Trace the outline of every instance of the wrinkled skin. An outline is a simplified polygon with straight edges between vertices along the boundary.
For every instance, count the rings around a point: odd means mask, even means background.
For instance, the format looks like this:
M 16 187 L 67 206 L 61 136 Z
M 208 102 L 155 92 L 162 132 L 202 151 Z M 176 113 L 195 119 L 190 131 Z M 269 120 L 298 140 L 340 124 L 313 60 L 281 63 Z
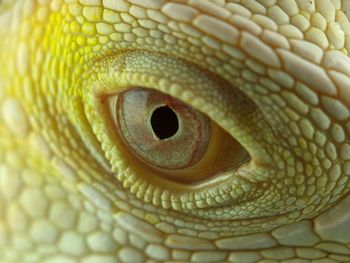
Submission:
M 291 262 L 350 262 L 350 199 L 349 195 L 350 155 L 350 58 L 350 24 L 347 17 L 349 5 L 347 0 L 283 0 L 279 1 L 211 0 L 174 1 L 156 0 L 92 0 L 14 1 L 2 0 L 0 7 L 0 262 L 7 262 L 178 262 L 261 262 L 268 260 Z M 251 157 L 248 163 L 226 169 L 224 176 L 207 176 L 205 180 L 195 184 L 177 183 L 145 169 L 113 135 L 113 123 L 101 98 L 134 86 L 152 88 L 173 96 L 202 112 L 243 146 Z

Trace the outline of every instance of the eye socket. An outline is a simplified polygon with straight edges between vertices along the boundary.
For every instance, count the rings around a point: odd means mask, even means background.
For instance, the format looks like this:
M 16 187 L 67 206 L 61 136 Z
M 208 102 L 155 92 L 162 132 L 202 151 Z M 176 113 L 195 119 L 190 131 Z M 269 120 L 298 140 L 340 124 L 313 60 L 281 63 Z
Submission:
M 129 160 L 133 163 L 132 167 L 136 166 L 141 173 L 159 177 L 182 183 L 193 183 L 207 179 L 240 165 L 249 159 L 249 155 L 237 141 L 205 115 L 188 105 L 173 97 L 152 89 L 144 88 L 132 88 L 123 92 L 109 96 L 106 101 L 112 121 L 112 132 L 130 156 Z

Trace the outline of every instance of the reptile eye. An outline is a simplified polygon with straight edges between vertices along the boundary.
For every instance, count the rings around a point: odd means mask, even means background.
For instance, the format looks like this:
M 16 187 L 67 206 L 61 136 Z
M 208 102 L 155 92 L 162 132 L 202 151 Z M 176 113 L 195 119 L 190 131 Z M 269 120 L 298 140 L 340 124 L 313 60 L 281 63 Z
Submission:
M 156 91 L 145 89 L 133 89 L 118 95 L 116 102 L 115 109 L 116 125 L 124 142 L 132 149 L 135 155 L 150 165 L 166 169 L 180 169 L 190 167 L 197 163 L 203 156 L 208 147 L 211 130 L 209 119 L 204 115 L 176 99 Z M 111 105 L 113 111 L 114 104 Z
M 152 89 L 142 88 L 133 88 L 115 95 L 110 96 L 107 103 L 113 124 L 114 133 L 130 154 L 132 162 L 150 169 L 164 177 L 177 181 L 192 182 L 210 177 L 221 171 L 243 162 L 249 156 L 238 142 L 201 112 L 173 97 Z M 228 158 L 216 158 L 225 154 Z

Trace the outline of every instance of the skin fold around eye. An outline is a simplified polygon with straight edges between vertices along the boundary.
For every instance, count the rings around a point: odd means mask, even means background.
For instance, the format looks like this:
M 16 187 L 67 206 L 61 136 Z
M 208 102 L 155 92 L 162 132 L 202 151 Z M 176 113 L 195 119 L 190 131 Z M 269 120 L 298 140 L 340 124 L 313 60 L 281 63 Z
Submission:
M 184 59 L 148 51 L 128 50 L 123 52 L 111 53 L 102 53 L 93 59 L 89 65 L 93 71 L 85 85 L 85 92 L 82 97 L 86 118 L 101 145 L 101 150 L 111 165 L 111 183 L 120 185 L 138 198 L 165 209 L 173 208 L 177 211 L 183 211 L 187 213 L 195 208 L 201 209 L 226 206 L 235 200 L 251 200 L 260 196 L 270 183 L 261 184 L 261 174 L 270 167 L 264 164 L 270 159 L 259 143 L 264 141 L 260 137 L 269 138 L 274 135 L 268 131 L 267 123 L 263 121 L 261 113 L 254 102 L 223 78 L 202 67 L 197 63 L 191 63 Z M 142 159 L 122 137 L 118 127 L 117 108 L 118 97 L 135 88 L 150 89 L 164 96 L 169 96 L 180 101 L 186 108 L 190 106 L 198 112 L 207 116 L 210 128 L 210 136 L 207 149 L 197 162 L 190 166 L 180 169 L 169 169 L 157 166 Z M 149 109 L 148 122 L 142 127 L 152 125 L 152 118 L 154 110 L 169 104 L 162 102 Z M 259 120 L 253 128 L 258 132 L 252 133 L 250 122 L 254 120 Z M 214 211 L 205 210 L 210 218 Z M 181 118 L 177 116 L 179 128 L 181 124 Z M 86 133 L 86 128 L 81 130 Z M 169 107 L 171 111 L 176 112 Z
M 132 157 L 131 161 L 134 165 L 148 170 L 153 174 L 182 183 L 191 183 L 213 177 L 223 171 L 236 168 L 249 159 L 249 155 L 241 145 L 225 131 L 203 114 L 182 102 L 170 96 L 155 90 L 142 88 L 132 88 L 126 91 L 106 98 L 116 137 L 123 145 L 124 151 L 128 151 Z M 220 159 L 216 156 L 227 156 Z M 163 113 L 163 117 L 156 115 Z M 166 131 L 166 129 L 173 129 L 173 131 Z
M 122 52 L 112 53 L 101 52 L 88 64 L 92 71 L 84 85 L 84 92 L 82 99 L 86 119 L 100 144 L 99 148 L 111 165 L 109 178 L 100 178 L 124 189 L 140 200 L 164 209 L 173 209 L 187 214 L 199 208 L 202 212 L 201 218 L 209 219 L 214 217 L 215 208 L 234 205 L 238 202 L 249 201 L 259 198 L 270 185 L 269 182 L 261 182 L 261 174 L 270 167 L 265 164 L 270 158 L 259 145 L 261 137 L 268 138 L 274 135 L 270 132 L 252 132 L 250 122 L 254 120 L 259 120 L 253 128 L 258 131 L 267 131 L 268 126 L 263 120 L 260 112 L 255 103 L 224 78 L 202 67 L 197 63 L 192 63 L 182 58 L 149 51 L 127 50 Z M 161 168 L 149 164 L 136 155 L 130 146 L 123 140 L 118 129 L 116 116 L 116 104 L 118 96 L 126 91 L 141 87 L 151 89 L 165 95 L 169 95 L 201 113 L 206 115 L 210 122 L 211 134 L 208 149 L 200 160 L 191 167 L 174 170 Z M 81 131 L 85 134 L 88 130 L 82 127 Z

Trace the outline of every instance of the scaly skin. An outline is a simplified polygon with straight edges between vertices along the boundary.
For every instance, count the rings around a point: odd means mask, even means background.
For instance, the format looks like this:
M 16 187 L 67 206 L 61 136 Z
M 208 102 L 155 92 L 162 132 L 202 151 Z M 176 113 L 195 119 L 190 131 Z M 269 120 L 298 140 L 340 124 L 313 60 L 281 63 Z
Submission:
M 349 194 L 350 156 L 350 58 L 350 24 L 346 15 L 350 6 L 348 0 L 261 0 L 257 1 L 239 0 L 51 0 L 4 0 L 0 7 L 0 262 L 15 262 L 171 262 L 276 262 L 350 262 L 350 198 Z M 223 179 L 191 187 L 151 177 L 138 168 L 128 152 L 116 142 L 111 134 L 110 120 L 98 98 L 103 94 L 119 91 L 130 86 L 150 87 L 172 95 L 203 112 L 242 144 L 252 157 L 249 163 L 227 173 Z

